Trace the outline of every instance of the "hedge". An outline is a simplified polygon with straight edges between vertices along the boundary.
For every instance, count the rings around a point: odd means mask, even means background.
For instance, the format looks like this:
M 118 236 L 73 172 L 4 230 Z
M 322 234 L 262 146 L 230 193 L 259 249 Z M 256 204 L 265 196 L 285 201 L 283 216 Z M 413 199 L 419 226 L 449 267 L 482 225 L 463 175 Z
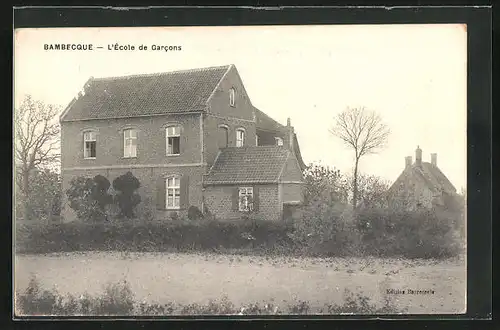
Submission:
M 191 250 L 238 249 L 272 248 L 277 245 L 291 245 L 291 240 L 287 234 L 291 228 L 283 224 L 264 221 L 227 222 L 211 220 L 202 222 L 182 223 L 162 222 L 109 224 L 111 223 L 89 224 L 78 222 L 55 224 L 47 226 L 28 227 L 28 226 L 19 228 L 16 240 L 16 253 L 38 253 L 88 251 L 119 251 L 154 252 L 174 250 L 182 251 Z

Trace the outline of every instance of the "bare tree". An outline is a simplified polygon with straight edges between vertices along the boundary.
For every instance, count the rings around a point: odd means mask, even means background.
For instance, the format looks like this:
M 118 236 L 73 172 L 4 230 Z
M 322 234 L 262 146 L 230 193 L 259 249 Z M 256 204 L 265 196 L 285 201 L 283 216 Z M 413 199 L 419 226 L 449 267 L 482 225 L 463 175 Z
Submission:
M 377 153 L 386 146 L 390 133 L 390 129 L 384 124 L 381 117 L 376 112 L 368 110 L 363 107 L 356 108 L 348 108 L 336 116 L 334 127 L 329 130 L 333 135 L 341 139 L 349 148 L 353 149 L 355 156 L 354 162 L 353 185 L 353 201 L 352 199 L 353 208 L 356 208 L 358 196 L 358 169 L 360 158 L 366 155 Z
M 28 202 L 30 198 L 30 176 L 35 168 L 51 165 L 59 159 L 58 151 L 60 127 L 56 117 L 60 110 L 57 106 L 45 104 L 40 101 L 33 100 L 31 96 L 27 95 L 19 107 L 15 112 L 14 118 L 16 138 L 14 143 L 16 166 L 16 178 L 24 200 L 24 218 L 29 215 Z

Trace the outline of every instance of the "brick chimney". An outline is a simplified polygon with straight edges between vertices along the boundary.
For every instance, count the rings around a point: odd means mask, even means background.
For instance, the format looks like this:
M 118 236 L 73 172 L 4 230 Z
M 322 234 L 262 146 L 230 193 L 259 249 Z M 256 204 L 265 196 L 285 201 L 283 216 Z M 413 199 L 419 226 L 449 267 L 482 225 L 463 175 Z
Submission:
M 407 168 L 411 167 L 412 163 L 412 156 L 408 156 L 406 157 L 405 158 L 405 168 Z
M 422 151 L 419 147 L 418 145 L 417 148 L 415 152 L 415 156 L 416 156 L 415 162 L 417 166 L 421 166 L 422 164 Z
M 291 121 L 289 117 L 287 119 L 288 138 L 289 149 L 293 152 L 294 152 L 294 129 L 292 125 L 291 127 Z
M 437 166 L 437 153 L 431 153 L 431 163 L 433 166 Z

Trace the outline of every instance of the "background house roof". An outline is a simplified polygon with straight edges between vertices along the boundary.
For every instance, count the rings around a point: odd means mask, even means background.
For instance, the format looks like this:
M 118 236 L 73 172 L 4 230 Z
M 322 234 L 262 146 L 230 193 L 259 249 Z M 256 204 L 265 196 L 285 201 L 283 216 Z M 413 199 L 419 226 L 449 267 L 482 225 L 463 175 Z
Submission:
M 447 193 L 454 193 L 457 191 L 453 185 L 437 166 L 435 166 L 430 163 L 426 162 L 422 162 L 422 167 L 414 166 L 414 171 L 418 171 L 422 175 L 424 179 L 428 184 L 429 188 L 433 188 L 441 191 L 441 190 Z
M 72 101 L 68 107 L 66 114 L 60 119 L 63 121 L 93 119 L 116 118 L 161 114 L 175 112 L 188 112 L 204 110 L 208 99 L 231 65 L 161 73 L 91 79 L 85 85 L 85 93 L 80 97 Z
M 282 146 L 259 146 L 255 147 L 239 147 L 225 148 L 221 150 L 214 164 L 205 178 L 204 184 L 244 184 L 267 183 L 274 183 L 278 182 L 281 172 L 284 167 L 291 152 L 286 148 Z
M 448 194 L 456 193 L 456 189 L 453 185 L 440 169 L 436 166 L 428 162 L 422 162 L 420 166 L 413 164 L 409 169 L 405 169 L 392 185 L 389 190 L 397 189 L 397 186 L 402 179 L 405 174 L 407 174 L 415 176 L 425 183 L 426 186 L 433 191 L 440 192 L 444 192 Z M 410 171 L 409 173 L 406 171 Z

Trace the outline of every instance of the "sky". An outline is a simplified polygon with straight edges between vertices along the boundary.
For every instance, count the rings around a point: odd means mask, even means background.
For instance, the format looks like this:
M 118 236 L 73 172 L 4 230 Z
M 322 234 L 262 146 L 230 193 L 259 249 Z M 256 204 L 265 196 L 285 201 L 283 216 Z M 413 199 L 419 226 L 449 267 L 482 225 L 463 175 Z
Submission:
M 161 72 L 231 64 L 236 66 L 253 105 L 283 124 L 290 118 L 298 137 L 302 155 L 306 163 L 317 162 L 334 167 L 344 172 L 353 172 L 353 152 L 329 132 L 334 123 L 334 117 L 348 107 L 363 106 L 378 113 L 391 130 L 387 147 L 377 154 L 366 156 L 360 161 L 360 172 L 379 176 L 390 182 L 394 181 L 404 168 L 405 156 L 414 156 L 417 145 L 423 150 L 423 161 L 430 161 L 430 153 L 437 153 L 437 164 L 457 189 L 466 188 L 466 121 L 467 37 L 466 26 L 457 24 L 428 25 L 345 25 L 202 27 L 95 28 L 19 29 L 14 32 L 14 96 L 16 105 L 20 103 L 24 95 L 29 94 L 36 99 L 65 108 L 90 77 L 100 77 Z M 94 51 L 52 51 L 44 49 L 44 44 L 69 43 L 93 44 Z M 150 45 L 169 46 L 182 46 L 180 51 L 153 51 Z M 135 45 L 135 51 L 108 50 L 108 45 Z M 148 45 L 148 50 L 138 51 L 138 45 Z

